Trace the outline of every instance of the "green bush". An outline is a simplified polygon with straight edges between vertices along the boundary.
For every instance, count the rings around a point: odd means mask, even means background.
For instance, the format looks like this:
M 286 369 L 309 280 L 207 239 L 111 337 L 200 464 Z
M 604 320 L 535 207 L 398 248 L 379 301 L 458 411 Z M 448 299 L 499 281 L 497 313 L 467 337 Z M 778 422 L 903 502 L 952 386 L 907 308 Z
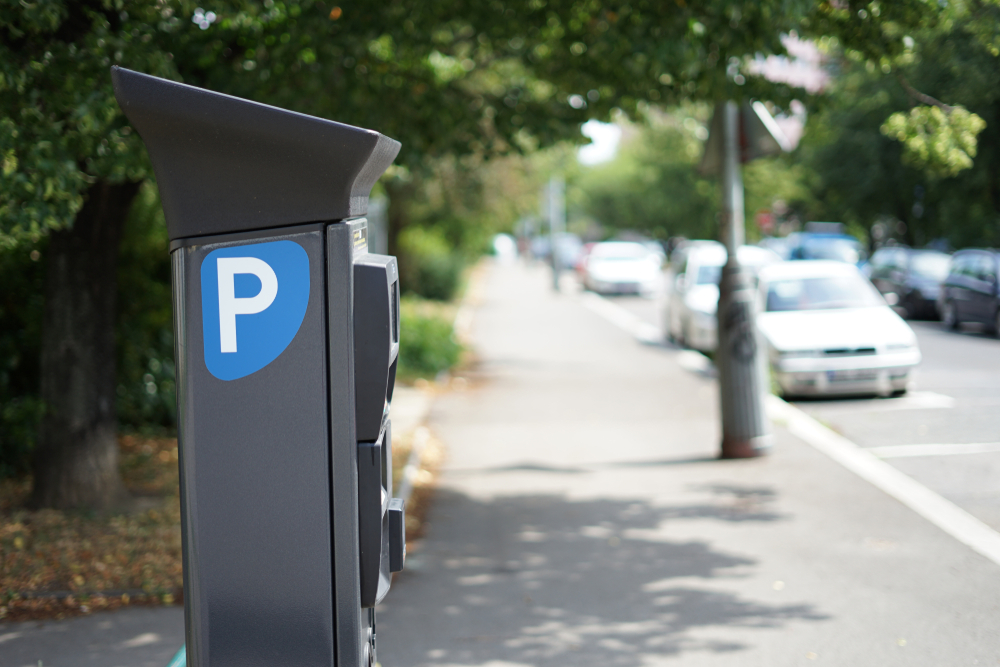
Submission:
M 451 318 L 426 302 L 411 297 L 403 300 L 401 307 L 400 345 L 398 375 L 402 380 L 420 378 L 432 379 L 440 373 L 453 367 L 458 361 L 462 347 L 455 341 Z
M 174 428 L 176 405 L 174 381 L 170 261 L 166 231 L 155 185 L 147 184 L 139 194 L 130 213 L 123 236 L 118 270 L 119 290 L 116 330 L 117 352 L 117 409 L 120 426 L 125 430 L 167 432 Z M 44 239 L 37 244 L 0 250 L 0 421 L 0 479 L 28 473 L 39 422 L 44 412 L 39 396 L 41 339 L 44 298 L 46 243 Z
M 44 282 L 44 269 L 43 254 L 46 243 L 26 245 L 0 251 L 0 364 L 0 479 L 19 475 L 28 471 L 42 409 L 38 396 L 40 377 L 40 343 Z
M 441 231 L 414 226 L 406 229 L 399 235 L 401 287 L 404 291 L 428 299 L 443 301 L 450 301 L 458 290 L 464 265 L 464 258 L 452 249 Z
M 172 321 L 171 270 L 166 227 L 155 183 L 146 183 L 132 205 L 122 240 L 118 269 L 119 298 L 116 330 L 117 352 L 117 412 L 119 424 L 124 430 L 156 433 L 170 432 L 175 428 L 176 400 Z

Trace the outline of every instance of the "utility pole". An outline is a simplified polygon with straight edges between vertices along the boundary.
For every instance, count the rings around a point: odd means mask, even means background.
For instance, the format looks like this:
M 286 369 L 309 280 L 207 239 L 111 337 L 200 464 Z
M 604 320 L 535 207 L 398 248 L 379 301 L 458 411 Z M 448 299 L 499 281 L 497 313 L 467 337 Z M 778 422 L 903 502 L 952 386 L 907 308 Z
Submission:
M 761 455 L 771 443 L 770 425 L 764 413 L 763 398 L 765 394 L 766 362 L 755 323 L 756 309 L 755 290 L 749 276 L 739 265 L 738 250 L 745 242 L 744 193 L 740 163 L 741 109 L 736 103 L 730 101 L 717 107 L 716 114 L 723 114 L 723 154 L 722 158 L 723 208 L 721 239 L 727 248 L 728 259 L 721 276 L 719 305 L 717 310 L 718 340 L 716 359 L 719 375 L 722 433 L 721 458 L 747 458 Z
M 549 222 L 550 242 L 550 254 L 553 276 L 553 289 L 558 292 L 560 288 L 560 281 L 562 269 L 561 260 L 558 253 L 557 240 L 559 236 L 565 229 L 565 203 L 564 198 L 565 182 L 561 176 L 552 176 L 546 189 L 547 209 Z

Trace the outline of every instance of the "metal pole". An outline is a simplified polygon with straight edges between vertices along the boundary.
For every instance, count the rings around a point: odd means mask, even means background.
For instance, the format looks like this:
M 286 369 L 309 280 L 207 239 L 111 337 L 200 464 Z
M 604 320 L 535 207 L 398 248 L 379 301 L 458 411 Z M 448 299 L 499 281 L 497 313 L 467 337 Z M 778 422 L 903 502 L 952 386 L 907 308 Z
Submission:
M 557 246 L 558 235 L 563 231 L 565 224 L 564 190 L 565 184 L 563 179 L 558 176 L 552 176 L 547 189 L 548 199 L 548 211 L 550 234 L 550 246 L 553 277 L 553 290 L 560 291 L 560 280 L 562 268 L 561 259 L 558 255 Z
M 747 458 L 760 455 L 771 443 L 770 425 L 765 416 L 763 406 L 766 372 L 764 355 L 755 323 L 756 295 L 750 277 L 741 269 L 738 259 L 738 250 L 745 240 L 744 193 L 740 167 L 740 108 L 731 100 L 724 105 L 723 209 L 721 238 L 727 249 L 728 259 L 720 279 L 720 296 L 717 313 L 718 327 L 717 361 L 719 377 L 722 430 L 721 458 Z

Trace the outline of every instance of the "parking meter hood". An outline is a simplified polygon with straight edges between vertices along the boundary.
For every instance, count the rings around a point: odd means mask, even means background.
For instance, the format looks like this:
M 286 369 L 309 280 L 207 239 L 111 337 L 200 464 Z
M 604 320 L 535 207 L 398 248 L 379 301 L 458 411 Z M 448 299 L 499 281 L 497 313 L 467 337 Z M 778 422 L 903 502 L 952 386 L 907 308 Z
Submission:
M 111 68 L 117 102 L 146 144 L 156 174 L 170 240 L 349 218 L 366 214 L 371 188 L 399 152 L 400 143 L 376 132 L 293 112 L 120 68 Z

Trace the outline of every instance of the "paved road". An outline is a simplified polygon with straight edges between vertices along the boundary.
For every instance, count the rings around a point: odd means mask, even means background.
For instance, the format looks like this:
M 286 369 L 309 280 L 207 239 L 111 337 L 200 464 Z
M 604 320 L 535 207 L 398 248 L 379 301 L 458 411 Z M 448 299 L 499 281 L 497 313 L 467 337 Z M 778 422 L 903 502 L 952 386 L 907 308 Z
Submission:
M 864 448 L 870 448 L 891 464 L 996 529 L 1000 531 L 1000 339 L 970 327 L 958 332 L 946 331 L 940 322 L 912 321 L 911 325 L 916 332 L 923 357 L 909 395 L 899 398 L 868 398 L 796 401 L 796 405 Z M 614 301 L 651 324 L 660 326 L 659 301 L 637 297 L 619 297 Z
M 996 529 L 1000 531 L 1000 339 L 973 332 L 954 333 L 933 322 L 912 322 L 924 357 L 909 395 L 903 398 L 797 402 L 798 407 L 825 421 L 857 444 L 874 450 L 888 462 L 943 496 L 954 502 Z
M 472 330 L 481 364 L 466 390 L 441 397 L 432 411 L 431 426 L 449 450 L 423 545 L 415 551 L 379 613 L 379 659 L 384 667 L 486 667 L 710 665 L 923 665 L 996 664 L 1000 654 L 1000 580 L 998 567 L 779 427 L 772 456 L 748 461 L 719 461 L 715 381 L 681 369 L 683 352 L 663 346 L 640 345 L 578 294 L 552 294 L 546 270 L 497 267 L 491 275 Z

